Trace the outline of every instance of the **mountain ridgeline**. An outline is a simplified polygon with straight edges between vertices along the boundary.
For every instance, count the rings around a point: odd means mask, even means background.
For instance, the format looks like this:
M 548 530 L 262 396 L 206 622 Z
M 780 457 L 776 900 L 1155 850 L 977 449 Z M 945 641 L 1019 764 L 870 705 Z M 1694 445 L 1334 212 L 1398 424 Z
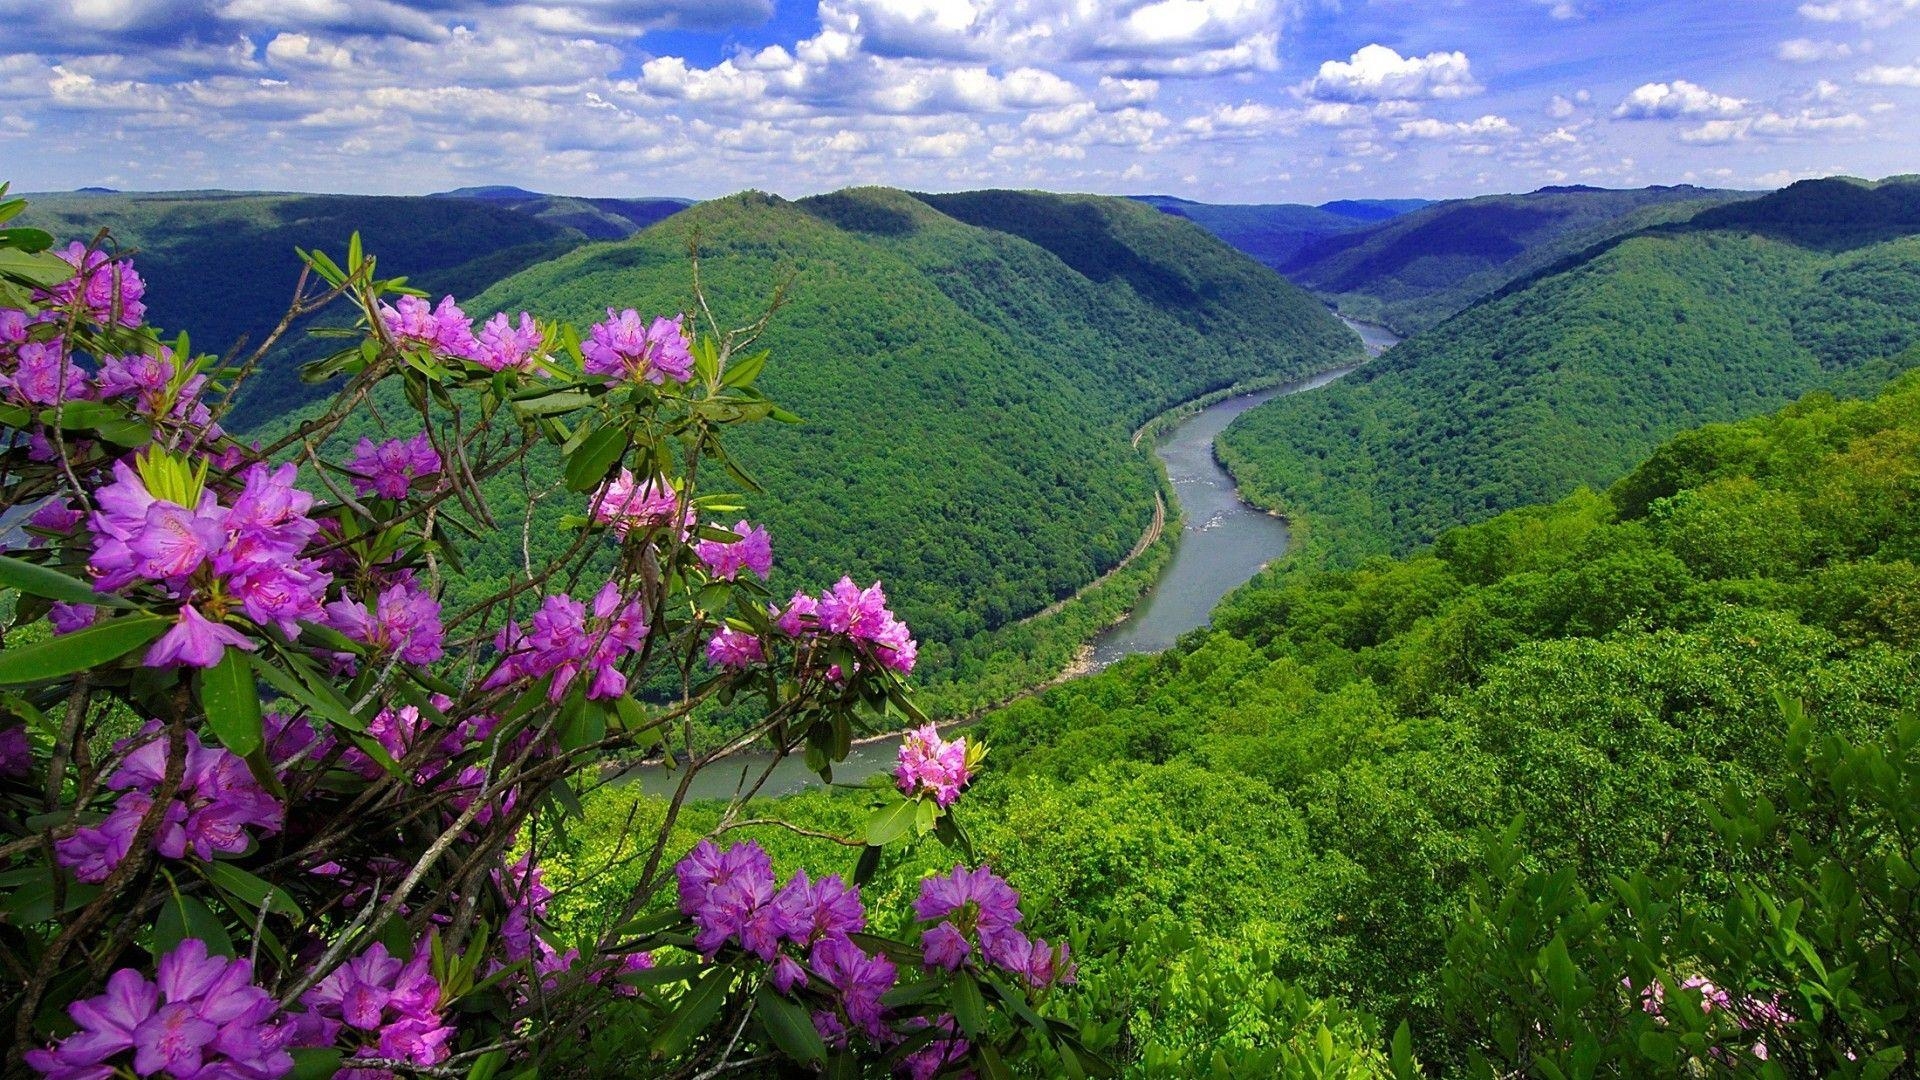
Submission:
M 1578 486 L 1609 484 L 1664 437 L 1687 426 L 1751 415 L 1823 385 L 1866 392 L 1920 357 L 1908 351 L 1920 338 L 1920 183 L 1806 181 L 1765 197 L 1710 209 L 1687 221 L 1660 225 L 1603 244 L 1591 254 L 1520 282 L 1399 346 L 1352 377 L 1315 395 L 1280 400 L 1249 413 L 1225 432 L 1218 451 L 1251 497 L 1301 517 L 1321 554 L 1342 558 L 1411 548 L 1448 528 L 1524 504 L 1555 498 Z
M 1429 205 L 1428 200 L 1342 200 L 1319 205 L 1291 204 L 1209 204 L 1168 196 L 1138 196 L 1134 198 L 1170 215 L 1187 218 L 1270 267 L 1280 269 L 1293 260 L 1304 247 L 1321 238 L 1362 229 Z
M 515 274 L 465 302 L 469 314 L 526 308 L 586 326 L 614 306 L 661 314 L 694 309 L 686 245 L 698 239 L 703 285 L 723 326 L 754 322 L 776 283 L 791 277 L 794 289 L 761 341 L 773 357 L 759 385 L 806 422 L 744 431 L 735 448 L 745 470 L 777 495 L 751 506 L 775 537 L 777 590 L 822 586 L 840 573 L 886 581 L 896 607 L 922 637 L 926 679 L 968 678 L 994 650 L 1032 650 L 1017 621 L 1079 590 L 1122 559 L 1146 530 L 1155 509 L 1156 471 L 1149 455 L 1130 446 L 1130 431 L 1167 406 L 1241 382 L 1278 380 L 1359 360 L 1360 342 L 1313 298 L 1193 225 L 1124 199 L 999 192 L 920 197 L 889 189 L 857 189 L 793 202 L 752 192 L 699 204 L 621 242 L 589 245 Z M 558 521 L 579 506 L 546 495 L 556 479 L 552 461 L 541 460 L 523 480 L 498 478 L 495 505 L 529 506 L 534 555 L 566 542 Z M 466 569 L 473 589 L 491 589 L 519 568 L 521 530 L 519 525 Z M 357 419 L 346 437 L 375 433 L 371 414 Z M 392 401 L 378 411 L 399 418 L 408 410 Z
M 296 247 L 343 256 L 350 236 L 358 230 L 368 250 L 382 256 L 378 271 L 384 276 L 406 276 L 412 285 L 438 293 L 470 294 L 505 276 L 575 248 L 587 239 L 581 232 L 502 205 L 474 199 L 221 192 L 87 193 L 33 195 L 20 222 L 68 239 L 88 240 L 105 227 L 120 250 L 131 250 L 148 284 L 145 300 L 151 322 L 167 332 L 188 331 L 196 348 L 226 355 L 237 343 L 260 344 L 288 310 L 301 269 Z M 318 397 L 324 390 L 303 384 L 297 376 L 298 364 L 326 353 L 330 343 L 307 338 L 304 328 L 284 340 L 239 400 L 232 422 L 242 427 L 278 416 Z
M 1436 203 L 1377 223 L 1308 240 L 1290 257 L 1273 265 L 1289 278 L 1358 320 L 1383 324 L 1406 336 L 1421 331 L 1510 283 L 1614 237 L 1733 201 L 1752 198 L 1754 194 L 1680 186 L 1620 190 L 1556 186 L 1525 194 L 1487 196 Z

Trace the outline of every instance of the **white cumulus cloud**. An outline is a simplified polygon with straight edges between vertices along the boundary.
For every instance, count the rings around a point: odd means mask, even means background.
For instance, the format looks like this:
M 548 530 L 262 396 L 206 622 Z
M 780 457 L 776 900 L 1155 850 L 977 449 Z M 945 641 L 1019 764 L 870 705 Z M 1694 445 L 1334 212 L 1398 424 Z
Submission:
M 1462 52 L 1435 52 L 1422 57 L 1404 57 L 1392 48 L 1372 43 L 1355 52 L 1347 61 L 1326 61 L 1305 87 L 1307 94 L 1320 100 L 1353 102 L 1457 98 L 1477 93 L 1482 89 L 1471 74 L 1469 58 Z
M 1681 79 L 1670 82 L 1646 83 L 1632 91 L 1613 112 L 1615 119 L 1732 118 L 1746 111 L 1748 103 L 1740 99 L 1714 93 L 1701 86 Z

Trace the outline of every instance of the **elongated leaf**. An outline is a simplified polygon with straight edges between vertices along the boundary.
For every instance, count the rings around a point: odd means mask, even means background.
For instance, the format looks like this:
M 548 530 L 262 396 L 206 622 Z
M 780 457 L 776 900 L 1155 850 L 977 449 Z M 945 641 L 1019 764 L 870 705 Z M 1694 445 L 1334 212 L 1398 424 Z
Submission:
M 294 1066 L 287 1080 L 331 1080 L 340 1070 L 345 1055 L 343 1050 L 332 1048 L 301 1048 L 291 1050 Z
M 128 607 L 128 603 L 120 598 L 97 593 L 86 583 L 54 569 L 9 556 L 0 556 L 0 585 L 8 586 L 29 594 L 70 603 L 112 607 Z
M 235 955 L 234 947 L 223 924 L 205 904 L 197 898 L 174 893 L 164 903 L 154 926 L 154 953 L 157 958 L 169 953 L 182 941 L 188 938 L 195 938 L 205 942 L 209 954 L 230 957 Z
M 753 355 L 731 361 L 721 378 L 722 385 L 732 387 L 749 385 L 755 380 L 764 368 L 770 355 L 769 351 L 763 351 Z
M 253 672 L 254 668 L 243 650 L 228 647 L 219 663 L 199 675 L 200 698 L 210 726 L 223 744 L 236 755 L 245 757 L 260 747 L 263 741 L 263 720 L 259 695 Z
M 565 471 L 566 485 L 570 491 L 584 492 L 598 485 L 623 454 L 629 441 L 627 432 L 617 427 L 606 427 L 598 430 L 568 457 Z
M 955 1020 L 969 1037 L 976 1037 L 985 1026 L 987 1018 L 985 1001 L 978 983 L 970 973 L 963 970 L 956 973 L 952 986 L 952 1009 Z
M 107 664 L 154 640 L 168 628 L 170 620 L 160 616 L 144 613 L 100 622 L 90 627 L 40 643 L 0 651 L 0 685 L 20 685 L 47 681 L 82 670 Z
M 773 991 L 771 984 L 762 986 L 756 997 L 759 1015 L 775 1045 L 789 1056 L 804 1062 L 814 1063 L 825 1061 L 826 1047 L 805 1008 Z
M 881 808 L 869 818 L 865 831 L 865 838 L 868 846 L 881 847 L 905 834 L 915 823 L 919 810 L 918 801 L 901 800 Z
M 366 723 L 351 711 L 348 704 L 317 678 L 305 680 L 275 665 L 268 659 L 257 654 L 248 654 L 248 658 L 257 673 L 275 688 L 306 707 L 325 720 L 352 731 L 365 731 Z
M 296 899 L 284 890 L 231 863 L 215 861 L 194 864 L 209 880 L 249 907 L 248 915 L 256 915 L 264 905 L 271 912 L 298 919 L 303 915 Z
M 673 1058 L 683 1052 L 691 1042 L 709 1027 L 717 1016 L 733 981 L 734 967 L 730 965 L 714 968 L 692 986 L 658 1033 L 651 1050 L 655 1058 Z

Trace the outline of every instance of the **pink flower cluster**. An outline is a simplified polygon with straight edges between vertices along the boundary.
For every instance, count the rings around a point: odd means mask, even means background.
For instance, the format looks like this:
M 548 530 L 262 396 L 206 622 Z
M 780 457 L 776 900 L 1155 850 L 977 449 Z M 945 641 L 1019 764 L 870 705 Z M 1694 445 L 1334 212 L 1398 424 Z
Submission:
M 325 622 L 346 637 L 382 654 L 395 654 L 406 664 L 427 664 L 439 660 L 444 652 L 444 629 L 440 621 L 440 603 L 416 581 L 411 572 L 403 571 L 379 593 L 371 607 L 346 596 L 324 606 Z
M 508 624 L 496 636 L 495 645 L 501 656 L 499 665 L 481 685 L 486 690 L 553 675 L 548 697 L 555 702 L 563 698 L 574 679 L 584 674 L 590 677 L 586 697 L 596 700 L 619 698 L 626 691 L 627 681 L 617 664 L 643 647 L 649 630 L 642 602 L 624 598 L 617 583 L 609 582 L 594 597 L 590 618 L 586 606 L 564 594 L 548 595 L 526 624 Z
M 76 269 L 75 275 L 48 290 L 36 291 L 35 301 L 49 307 L 67 308 L 78 303 L 89 320 L 103 326 L 115 324 L 130 328 L 139 326 L 145 319 L 146 308 L 142 300 L 146 285 L 129 260 L 114 260 L 100 250 L 88 251 L 86 244 L 75 241 L 57 255 Z
M 112 973 L 103 994 L 71 1003 L 68 1011 L 79 1030 L 50 1048 L 28 1051 L 25 1062 L 52 1080 L 101 1080 L 131 1074 L 141 1077 L 170 1077 L 176 1080 L 272 1080 L 290 1073 L 295 1063 L 288 1051 L 294 1026 L 276 1010 L 272 996 L 254 984 L 251 962 L 212 955 L 203 940 L 185 939 L 159 960 L 155 981 L 128 967 Z
M 735 525 L 732 530 L 739 539 L 732 541 L 700 540 L 696 546 L 696 554 L 706 566 L 711 577 L 716 580 L 735 580 L 742 569 L 748 570 L 764 581 L 770 576 L 772 561 L 770 536 L 766 529 L 753 526 L 743 519 Z
M 385 331 L 401 345 L 427 349 L 451 357 L 465 359 L 473 357 L 478 349 L 470 320 L 450 295 L 445 296 L 436 307 L 420 296 L 400 296 L 391 306 L 382 302 L 378 309 L 379 320 Z
M 642 318 L 633 308 L 617 313 L 609 307 L 607 320 L 594 324 L 581 346 L 585 373 L 660 385 L 669 379 L 685 383 L 692 375 L 691 344 L 681 320 L 659 317 L 644 325 Z
M 770 980 L 782 994 L 810 981 L 797 956 L 804 953 L 809 968 L 836 995 L 837 1011 L 815 1019 L 830 1038 L 852 1026 L 878 1042 L 890 1038 L 880 997 L 893 987 L 896 974 L 893 964 L 883 956 L 868 955 L 849 938 L 866 927 L 866 914 L 857 889 L 832 875 L 813 881 L 800 871 L 777 890 L 770 857 L 751 841 L 721 850 L 709 840 L 701 843 L 676 866 L 680 908 L 695 921 L 694 948 L 710 956 L 731 942 L 772 965 Z
M 88 565 L 102 591 L 114 591 L 142 581 L 153 582 L 184 602 L 175 625 L 153 645 L 145 659 L 148 666 L 214 666 L 229 646 L 252 650 L 255 644 L 227 624 L 206 619 L 195 604 L 210 600 L 223 610 L 236 604 L 256 625 L 275 626 L 289 638 L 299 634 L 299 620 L 317 618 L 331 576 L 299 554 L 319 527 L 305 515 L 314 500 L 294 485 L 296 466 L 252 465 L 231 507 L 223 507 L 210 489 L 191 508 L 154 496 L 125 461 L 113 465 L 114 482 L 96 492 L 97 509 L 88 519 L 95 546 Z
M 985 866 L 970 871 L 957 865 L 949 875 L 925 879 L 914 909 L 918 920 L 935 923 L 922 936 L 924 963 L 930 969 L 957 970 L 976 956 L 1024 979 L 1032 987 L 1041 988 L 1074 980 L 1074 971 L 1065 942 L 1054 948 L 1042 939 L 1028 939 L 1017 927 L 1022 918 L 1018 893 Z
M 760 638 L 749 632 L 724 624 L 710 638 L 706 647 L 706 657 L 711 665 L 729 671 L 743 671 L 765 660 L 764 646 Z
M 1744 1032 L 1778 1030 L 1797 1021 L 1796 1017 L 1784 1007 L 1778 994 L 1765 998 L 1751 997 L 1737 998 L 1705 977 L 1694 974 L 1679 983 L 1680 989 L 1700 992 L 1702 1012 L 1710 1015 L 1717 1012 L 1732 1018 Z M 1664 1021 L 1665 987 L 1657 978 L 1642 989 L 1639 995 L 1643 1011 Z M 1763 1038 L 1752 1044 L 1751 1052 L 1756 1059 L 1764 1061 L 1769 1059 L 1768 1045 Z M 1622 978 L 1622 985 L 1631 990 L 1631 979 Z
M 297 1017 L 300 1046 L 336 1046 L 344 1039 L 354 1050 L 352 1057 L 369 1057 L 400 1061 L 423 1067 L 441 1064 L 450 1054 L 448 1043 L 455 1033 L 440 1012 L 441 988 L 430 972 L 430 951 L 420 948 L 407 963 L 389 955 L 386 945 L 377 943 L 330 974 L 300 997 L 308 1011 Z M 394 1075 L 386 1070 L 346 1068 L 337 1074 L 337 1080 L 386 1080 Z
M 692 508 L 681 514 L 679 495 L 664 478 L 654 477 L 640 483 L 630 470 L 623 468 L 615 479 L 607 482 L 595 491 L 589 502 L 590 517 L 595 524 L 610 525 L 623 540 L 634 530 L 644 531 L 673 525 L 677 520 L 684 534 L 690 532 L 693 522 Z
M 936 726 L 929 723 L 908 733 L 899 749 L 894 774 L 898 788 L 907 796 L 932 795 L 937 805 L 944 808 L 952 804 L 970 781 L 967 763 L 967 744 L 964 737 L 949 741 L 941 739 Z
M 533 371 L 543 340 L 543 335 L 532 316 L 524 311 L 519 314 L 516 326 L 503 311 L 491 317 L 478 337 L 475 350 L 470 358 L 481 366 L 496 372 L 506 370 Z
M 405 498 L 416 481 L 439 474 L 442 468 L 442 460 L 427 433 L 423 432 L 409 439 L 394 439 L 378 444 L 365 437 L 360 439 L 349 465 L 353 472 L 352 485 L 356 493 L 362 497 L 373 496 L 396 500 Z
M 776 614 L 775 625 L 789 637 L 801 639 L 833 634 L 848 638 L 857 647 L 864 647 L 879 664 L 902 674 L 911 672 L 917 659 L 917 646 L 907 625 L 893 615 L 879 581 L 863 590 L 845 576 L 832 589 L 816 597 L 796 592 L 785 610 Z
M 284 807 L 261 787 L 243 760 L 223 748 L 207 746 L 195 732 L 185 734 L 186 755 L 177 791 L 163 808 L 160 825 L 152 840 L 153 850 L 170 859 L 184 859 L 190 851 L 197 860 L 210 861 L 218 854 L 239 854 L 253 843 L 249 827 L 263 834 L 277 833 L 284 823 Z M 122 792 L 108 816 L 97 825 L 82 826 L 54 845 L 57 860 L 83 882 L 102 882 L 129 853 L 141 821 L 154 804 L 170 760 L 168 736 L 157 721 L 148 723 L 139 734 L 118 744 L 116 750 L 127 751 L 125 759 L 107 780 L 107 789 Z

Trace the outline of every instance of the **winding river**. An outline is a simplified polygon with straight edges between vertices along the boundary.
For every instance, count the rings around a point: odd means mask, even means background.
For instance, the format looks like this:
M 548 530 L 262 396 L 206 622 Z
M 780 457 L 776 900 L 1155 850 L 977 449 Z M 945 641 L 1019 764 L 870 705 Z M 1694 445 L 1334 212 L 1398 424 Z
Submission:
M 1173 559 L 1153 587 L 1127 618 L 1100 634 L 1092 643 L 1091 670 L 1099 670 L 1128 655 L 1161 651 L 1174 645 L 1179 636 L 1205 624 L 1219 599 L 1287 551 L 1290 535 L 1285 521 L 1241 501 L 1231 477 L 1213 456 L 1213 442 L 1233 419 L 1272 398 L 1315 390 L 1354 370 L 1350 365 L 1277 387 L 1223 400 L 1178 423 L 1154 448 L 1168 471 L 1184 522 Z M 757 777 L 768 761 L 764 753 L 743 753 L 699 773 L 688 791 L 693 799 L 730 799 L 745 778 Z M 834 767 L 835 782 L 852 783 L 892 767 L 896 742 L 883 740 L 854 746 L 848 760 Z M 806 769 L 799 754 L 779 762 L 761 792 L 772 796 L 791 794 L 819 784 L 819 777 Z M 1377 356 L 1399 340 L 1384 328 L 1343 319 L 1361 337 L 1369 356 Z M 649 794 L 670 794 L 680 777 L 655 765 L 633 771 Z

